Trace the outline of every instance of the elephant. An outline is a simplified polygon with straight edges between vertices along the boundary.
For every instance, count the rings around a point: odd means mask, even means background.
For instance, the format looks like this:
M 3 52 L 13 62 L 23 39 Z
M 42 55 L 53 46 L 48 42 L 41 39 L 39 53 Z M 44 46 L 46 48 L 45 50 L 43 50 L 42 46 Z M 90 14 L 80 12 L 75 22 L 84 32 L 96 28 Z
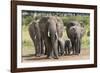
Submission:
M 39 57 L 40 56 L 44 53 L 43 46 L 41 38 L 40 30 L 39 25 L 37 21 L 34 20 L 30 22 L 28 30 L 29 32 L 29 34 L 34 44 L 35 50 L 35 56 Z
M 61 39 L 59 39 L 58 42 L 58 49 L 59 55 L 62 55 L 60 56 L 65 55 L 70 55 L 71 51 L 71 43 L 70 39 L 65 40 Z
M 65 40 L 65 55 L 70 55 L 71 53 L 71 49 L 72 45 L 70 39 L 66 39 L 68 40 Z
M 71 41 L 72 45 L 73 54 L 78 55 L 80 54 L 81 46 L 81 39 L 84 33 L 85 32 L 83 27 L 79 26 L 75 26 L 77 25 L 73 26 L 72 26 L 68 29 L 67 30 L 67 34 Z
M 59 17 L 55 16 L 45 16 L 41 17 L 41 18 L 39 22 L 39 25 L 42 38 L 44 41 L 46 49 L 45 47 L 45 49 L 47 54 L 47 58 L 51 58 L 58 59 L 58 49 L 57 51 L 58 47 L 58 41 L 59 37 L 62 37 L 63 33 L 63 28 L 64 26 L 62 21 Z

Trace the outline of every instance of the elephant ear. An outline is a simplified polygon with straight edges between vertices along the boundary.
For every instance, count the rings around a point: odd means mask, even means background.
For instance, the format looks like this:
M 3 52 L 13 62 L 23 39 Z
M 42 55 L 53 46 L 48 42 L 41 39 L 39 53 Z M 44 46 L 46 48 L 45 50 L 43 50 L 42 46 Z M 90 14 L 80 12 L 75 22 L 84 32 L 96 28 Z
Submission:
M 81 27 L 83 27 L 84 29 L 85 26 L 83 22 L 80 22 Z

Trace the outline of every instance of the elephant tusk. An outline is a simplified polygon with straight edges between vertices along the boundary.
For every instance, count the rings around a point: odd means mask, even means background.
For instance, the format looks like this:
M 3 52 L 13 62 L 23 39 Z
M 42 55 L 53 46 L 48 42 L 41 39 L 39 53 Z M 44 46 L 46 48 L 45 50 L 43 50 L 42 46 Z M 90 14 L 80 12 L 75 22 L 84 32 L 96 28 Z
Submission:
M 50 37 L 50 32 L 48 30 L 48 37 Z
M 36 34 L 34 38 L 36 39 Z

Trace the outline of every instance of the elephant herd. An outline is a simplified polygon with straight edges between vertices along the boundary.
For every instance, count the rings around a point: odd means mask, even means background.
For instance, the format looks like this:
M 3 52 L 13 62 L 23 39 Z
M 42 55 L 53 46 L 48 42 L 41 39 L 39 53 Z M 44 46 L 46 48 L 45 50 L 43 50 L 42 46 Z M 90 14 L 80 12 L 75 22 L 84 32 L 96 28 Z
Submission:
M 29 33 L 32 40 L 34 44 L 35 48 L 35 56 L 39 57 L 43 55 L 46 55 L 48 59 L 49 58 L 52 58 L 57 59 L 60 57 L 58 56 L 65 55 L 71 55 L 69 54 L 79 55 L 81 50 L 81 39 L 85 31 L 84 30 L 83 24 L 76 21 L 71 21 L 67 24 L 66 25 L 66 32 L 69 39 L 65 38 L 67 39 L 65 40 L 62 39 L 64 28 L 64 24 L 61 18 L 57 16 L 44 16 L 32 21 L 29 26 Z

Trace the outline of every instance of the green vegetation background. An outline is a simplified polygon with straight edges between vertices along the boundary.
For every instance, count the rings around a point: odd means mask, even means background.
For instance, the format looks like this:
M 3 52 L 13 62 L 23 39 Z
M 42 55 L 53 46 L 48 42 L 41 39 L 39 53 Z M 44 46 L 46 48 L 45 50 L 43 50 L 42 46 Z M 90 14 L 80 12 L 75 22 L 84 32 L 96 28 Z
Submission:
M 34 43 L 32 41 L 29 35 L 29 34 L 28 30 L 29 24 L 32 20 L 34 20 L 33 16 L 35 15 L 23 15 L 22 18 L 23 22 L 22 20 L 22 55 L 33 54 L 35 53 Z M 89 36 L 90 30 L 90 22 L 89 24 L 90 20 L 90 16 L 88 15 L 78 15 L 72 16 L 74 15 L 70 15 L 68 16 L 60 16 L 64 23 L 65 25 L 68 21 L 73 20 L 75 20 L 80 22 L 84 22 L 85 26 L 85 33 L 82 39 L 82 48 L 87 49 L 89 49 L 90 45 L 90 34 Z M 64 29 L 63 35 L 63 39 L 68 39 L 67 35 L 65 30 Z

